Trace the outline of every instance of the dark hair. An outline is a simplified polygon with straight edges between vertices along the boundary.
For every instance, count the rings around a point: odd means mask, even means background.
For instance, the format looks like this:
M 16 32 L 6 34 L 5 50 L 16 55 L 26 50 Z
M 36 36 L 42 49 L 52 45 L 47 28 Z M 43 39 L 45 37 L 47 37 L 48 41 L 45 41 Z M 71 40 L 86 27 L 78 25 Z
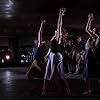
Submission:
M 93 42 L 92 36 L 91 38 L 90 36 L 89 42 Z
M 62 28 L 62 33 L 68 33 L 68 30 L 66 28 Z
M 100 27 L 98 26 L 96 26 L 91 28 L 94 29 L 95 28 L 96 29 L 95 33 L 99 35 L 100 33 Z
M 53 53 L 54 51 L 54 53 L 58 52 L 58 48 L 59 50 L 58 46 L 59 48 L 58 43 L 56 40 L 57 39 L 53 39 L 51 43 L 51 48 Z
M 54 46 L 58 44 L 56 40 L 57 39 L 53 39 L 51 43 L 52 46 Z

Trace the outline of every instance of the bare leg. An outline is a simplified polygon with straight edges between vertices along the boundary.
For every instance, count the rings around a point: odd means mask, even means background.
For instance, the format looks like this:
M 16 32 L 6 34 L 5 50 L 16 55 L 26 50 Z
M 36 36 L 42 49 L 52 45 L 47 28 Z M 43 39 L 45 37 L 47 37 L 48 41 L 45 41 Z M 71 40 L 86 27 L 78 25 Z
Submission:
M 79 64 L 76 64 L 76 69 L 75 74 L 78 74 L 80 69 L 80 68 Z
M 59 52 L 58 54 L 58 59 L 57 70 L 58 74 L 62 80 L 62 81 L 64 84 L 66 91 L 67 95 L 71 95 L 71 94 L 67 80 L 65 78 L 63 69 L 63 65 L 62 61 L 63 63 L 63 58 L 61 54 Z
M 38 60 L 34 60 L 31 65 L 27 73 L 26 74 L 27 78 L 30 80 L 32 80 L 32 75 L 31 77 L 32 69 L 35 68 L 40 71 L 41 71 L 41 68 L 38 66 L 37 61 Z
M 42 94 L 40 95 L 45 95 L 46 91 L 47 91 L 48 83 L 49 81 L 44 79 L 43 87 Z
M 80 55 L 77 55 L 76 62 L 76 69 L 75 74 L 78 74 L 80 70 L 81 57 Z
M 84 94 L 89 94 L 87 93 L 91 92 L 90 84 L 90 80 L 89 80 L 85 78 L 84 78 L 85 90 L 83 93 Z
M 76 57 L 76 68 L 74 74 L 76 74 L 78 69 L 78 64 L 79 54 L 77 52 Z
M 62 80 L 64 83 L 67 95 L 71 95 L 71 93 L 68 83 L 66 79 Z
M 26 72 L 26 76 L 30 81 L 34 80 L 32 78 L 32 69 L 33 69 L 30 65 L 30 67 L 27 73 Z
M 38 71 L 41 71 L 35 66 L 37 66 L 37 62 L 38 61 L 34 60 L 31 65 L 26 74 L 26 76 L 28 79 L 29 80 L 32 82 L 32 91 L 37 89 L 36 83 L 35 82 L 33 78 L 32 77 L 36 74 L 37 74 Z

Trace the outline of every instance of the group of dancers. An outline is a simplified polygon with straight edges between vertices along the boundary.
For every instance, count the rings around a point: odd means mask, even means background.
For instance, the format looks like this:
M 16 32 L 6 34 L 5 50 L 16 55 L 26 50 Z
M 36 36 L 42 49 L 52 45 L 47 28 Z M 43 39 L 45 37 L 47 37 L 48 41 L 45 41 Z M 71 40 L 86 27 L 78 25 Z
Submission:
M 63 84 L 64 84 L 67 96 L 72 94 L 69 86 L 68 83 L 67 79 L 65 78 L 64 69 L 64 62 L 66 62 L 66 58 L 64 56 L 61 52 L 61 45 L 65 39 L 66 40 L 68 37 L 68 31 L 62 27 L 63 23 L 63 16 L 65 15 L 66 9 L 64 8 L 60 8 L 59 17 L 58 16 L 57 30 L 56 28 L 55 33 L 50 40 L 49 43 L 48 52 L 46 49 L 46 41 L 43 41 L 42 35 L 43 31 L 43 27 L 46 22 L 46 20 L 43 20 L 41 23 L 40 28 L 38 34 L 38 39 L 37 46 L 33 62 L 32 63 L 26 74 L 27 78 L 30 80 L 32 80 L 32 77 L 35 75 L 44 77 L 43 87 L 42 94 L 43 95 L 45 95 L 46 94 L 48 85 L 51 80 L 56 79 L 61 79 Z M 77 73 L 79 69 L 79 67 L 80 59 L 84 59 L 84 63 L 83 72 L 84 81 L 85 91 L 84 90 L 83 94 L 87 94 L 91 92 L 89 76 L 88 71 L 93 71 L 94 67 L 99 66 L 99 65 L 96 59 L 96 53 L 95 53 L 99 47 L 99 36 L 96 32 L 96 28 L 91 29 L 91 24 L 94 19 L 93 16 L 93 14 L 89 14 L 88 17 L 88 21 L 86 27 L 86 31 L 89 36 L 85 44 L 85 52 L 81 52 L 80 54 L 80 50 L 77 49 L 77 53 L 76 58 L 77 62 L 76 67 L 77 67 L 75 72 Z M 78 40 L 80 41 L 81 39 L 79 36 Z M 73 53 L 74 55 L 74 52 Z

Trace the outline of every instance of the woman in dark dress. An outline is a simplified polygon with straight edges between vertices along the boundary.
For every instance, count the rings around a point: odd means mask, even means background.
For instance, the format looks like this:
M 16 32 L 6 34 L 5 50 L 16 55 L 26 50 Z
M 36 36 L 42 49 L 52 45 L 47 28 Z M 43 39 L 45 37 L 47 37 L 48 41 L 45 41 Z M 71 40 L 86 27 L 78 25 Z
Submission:
M 43 77 L 44 75 L 45 66 L 44 68 L 45 64 L 43 57 L 44 57 L 46 53 L 45 52 L 45 42 L 42 42 L 42 34 L 43 26 L 45 22 L 45 20 L 43 20 L 41 24 L 40 29 L 38 33 L 38 45 L 37 52 L 33 61 L 31 65 L 26 74 L 27 78 L 30 80 L 32 80 L 33 75 L 35 77 Z
M 85 65 L 83 70 L 83 74 L 85 86 L 85 92 L 84 90 L 83 94 L 88 94 L 90 91 L 91 93 L 90 82 L 89 78 L 93 78 L 93 77 L 96 73 L 96 67 L 94 66 L 97 66 L 96 58 L 95 51 L 98 45 L 99 41 L 99 37 L 96 33 L 95 29 L 91 30 L 90 27 L 91 29 L 91 22 L 92 22 L 94 18 L 93 19 L 93 14 L 89 14 L 88 17 L 88 21 L 86 27 L 86 31 L 89 35 L 89 37 L 87 41 L 86 40 L 85 48 L 85 52 L 84 65 Z

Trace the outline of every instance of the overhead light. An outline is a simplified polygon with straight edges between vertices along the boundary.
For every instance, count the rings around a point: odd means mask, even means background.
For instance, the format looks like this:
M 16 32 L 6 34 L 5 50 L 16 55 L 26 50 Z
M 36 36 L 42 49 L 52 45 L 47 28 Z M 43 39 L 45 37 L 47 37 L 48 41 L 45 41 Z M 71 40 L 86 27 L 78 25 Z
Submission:
M 15 4 L 10 0 L 8 0 L 8 1 L 5 5 L 5 7 L 10 7 Z
M 8 55 L 6 55 L 6 59 L 9 60 L 10 58 L 10 56 Z
M 6 19 L 7 18 L 11 18 L 13 16 L 14 10 L 15 7 L 13 6 L 15 6 L 14 1 L 10 0 L 5 0 L 5 4 L 4 4 L 2 9 L 4 10 L 2 11 Z
M 9 4 L 11 5 L 15 4 L 11 1 L 13 0 L 8 0 Z

